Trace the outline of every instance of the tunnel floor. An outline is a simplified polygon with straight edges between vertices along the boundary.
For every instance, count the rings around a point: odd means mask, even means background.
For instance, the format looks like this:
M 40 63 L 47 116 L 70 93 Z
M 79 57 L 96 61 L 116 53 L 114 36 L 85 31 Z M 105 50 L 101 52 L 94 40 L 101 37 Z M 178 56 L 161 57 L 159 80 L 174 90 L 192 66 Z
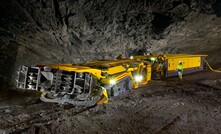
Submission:
M 221 126 L 220 122 L 221 118 L 221 77 L 220 73 L 216 73 L 209 71 L 204 71 L 185 76 L 183 81 L 179 81 L 177 77 L 169 78 L 162 81 L 160 80 L 153 80 L 148 84 L 127 94 L 110 101 L 108 104 L 95 106 L 90 108 L 78 108 L 65 105 L 61 105 L 49 103 L 44 103 L 38 100 L 38 93 L 20 91 L 16 90 L 5 90 L 0 93 L 0 133 L 10 133 L 27 134 L 31 133 L 36 134 L 41 134 L 45 133 L 49 134 L 56 133 L 62 134 L 73 133 L 150 133 L 221 133 Z

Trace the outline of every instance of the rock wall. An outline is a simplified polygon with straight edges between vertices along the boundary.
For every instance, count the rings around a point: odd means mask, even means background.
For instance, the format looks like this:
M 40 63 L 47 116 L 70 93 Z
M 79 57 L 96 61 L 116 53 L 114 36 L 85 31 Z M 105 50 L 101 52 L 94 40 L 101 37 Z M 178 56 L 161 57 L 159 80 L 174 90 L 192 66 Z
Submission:
M 0 52 L 1 60 L 0 69 L 0 81 L 9 82 L 14 79 L 16 69 L 20 65 L 31 65 L 39 63 L 76 63 L 94 59 L 106 59 L 113 58 L 120 54 L 127 56 L 134 54 L 142 54 L 143 52 L 162 53 L 211 53 L 215 55 L 214 61 L 220 61 L 220 58 L 216 55 L 220 53 L 214 50 L 221 50 L 220 40 L 220 33 L 221 25 L 220 21 L 221 11 L 221 2 L 218 0 L 204 0 L 202 1 L 196 0 L 127 0 L 54 0 L 1 0 L 0 7 L 0 13 L 1 19 L 0 24 Z

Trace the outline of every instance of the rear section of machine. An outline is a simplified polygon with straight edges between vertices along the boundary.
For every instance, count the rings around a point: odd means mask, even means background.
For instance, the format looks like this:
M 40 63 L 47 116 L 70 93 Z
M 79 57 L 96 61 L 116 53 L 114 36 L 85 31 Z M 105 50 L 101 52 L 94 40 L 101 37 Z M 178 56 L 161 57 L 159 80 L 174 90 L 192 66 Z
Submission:
M 167 72 L 165 76 L 167 77 L 176 76 L 177 74 L 176 69 L 180 61 L 181 63 L 182 61 L 183 69 L 184 69 L 183 74 L 188 74 L 206 69 L 205 57 L 206 59 L 207 55 L 195 55 L 179 54 L 170 54 L 166 55 L 166 62 L 165 64 Z
M 180 62 L 182 62 L 184 71 L 183 70 L 183 74 L 187 74 L 199 71 L 206 69 L 206 65 L 205 58 L 208 56 L 206 55 L 180 54 L 165 54 L 161 55 L 157 55 L 139 56 L 135 56 L 134 59 L 139 60 L 145 61 L 149 61 L 151 63 L 152 73 L 152 78 L 150 79 L 163 79 L 169 77 L 178 75 L 177 74 L 177 70 L 176 70 L 179 63 Z

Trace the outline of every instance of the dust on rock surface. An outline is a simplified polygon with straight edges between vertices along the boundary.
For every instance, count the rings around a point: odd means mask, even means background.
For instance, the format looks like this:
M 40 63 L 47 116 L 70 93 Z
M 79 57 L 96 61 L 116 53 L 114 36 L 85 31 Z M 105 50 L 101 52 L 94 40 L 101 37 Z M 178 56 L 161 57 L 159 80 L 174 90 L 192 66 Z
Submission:
M 89 108 L 80 108 L 65 106 L 49 103 L 45 103 L 38 101 L 36 93 L 28 93 L 20 91 L 15 93 L 12 98 L 4 99 L 10 96 L 9 92 L 4 94 L 1 93 L 0 100 L 1 105 L 0 110 L 0 129 L 2 133 L 19 133 L 24 134 L 33 133 L 37 134 L 48 133 L 60 133 L 58 134 L 66 133 L 219 133 L 221 129 L 221 126 L 219 122 L 221 119 L 221 90 L 213 87 L 220 87 L 220 83 L 221 78 L 220 74 L 215 73 L 208 71 L 204 71 L 189 75 L 184 76 L 185 80 L 180 82 L 177 77 L 166 79 L 162 81 L 158 80 L 152 81 L 146 85 L 125 95 L 112 100 L 107 105 L 99 105 Z M 9 99 L 15 100 L 12 102 L 8 102 Z M 206 85 L 204 85 L 200 83 L 210 83 Z

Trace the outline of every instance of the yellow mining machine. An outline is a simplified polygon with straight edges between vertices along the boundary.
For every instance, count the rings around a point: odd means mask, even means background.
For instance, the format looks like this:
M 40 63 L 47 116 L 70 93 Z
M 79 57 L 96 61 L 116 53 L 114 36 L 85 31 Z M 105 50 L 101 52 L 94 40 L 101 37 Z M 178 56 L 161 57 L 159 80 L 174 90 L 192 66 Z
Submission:
M 184 74 L 185 74 L 205 69 L 205 64 L 204 59 L 207 55 L 166 54 L 166 55 L 133 56 L 128 59 L 124 59 L 120 58 L 116 60 L 100 60 L 92 61 L 82 64 L 59 64 L 55 65 L 51 64 L 47 65 L 25 66 L 21 66 L 18 71 L 18 76 L 16 80 L 16 86 L 19 88 L 39 91 L 42 92 L 41 100 L 45 102 L 68 103 L 77 106 L 92 106 L 98 104 L 106 103 L 110 97 L 118 96 L 135 88 L 137 88 L 148 83 L 152 79 L 161 79 L 172 76 L 176 75 L 176 66 L 178 65 L 178 61 L 182 61 L 184 68 Z
M 38 65 L 29 67 L 25 66 L 21 66 L 18 71 L 18 76 L 16 80 L 16 86 L 19 88 L 26 89 L 35 90 L 43 92 L 43 94 L 40 99 L 45 102 L 69 103 L 78 106 L 91 106 L 97 103 L 101 104 L 107 102 L 109 97 L 117 96 L 140 86 L 147 83 L 151 78 L 151 66 L 149 62 L 143 61 L 124 59 L 119 60 L 97 60 L 82 64 L 69 64 L 47 65 Z

